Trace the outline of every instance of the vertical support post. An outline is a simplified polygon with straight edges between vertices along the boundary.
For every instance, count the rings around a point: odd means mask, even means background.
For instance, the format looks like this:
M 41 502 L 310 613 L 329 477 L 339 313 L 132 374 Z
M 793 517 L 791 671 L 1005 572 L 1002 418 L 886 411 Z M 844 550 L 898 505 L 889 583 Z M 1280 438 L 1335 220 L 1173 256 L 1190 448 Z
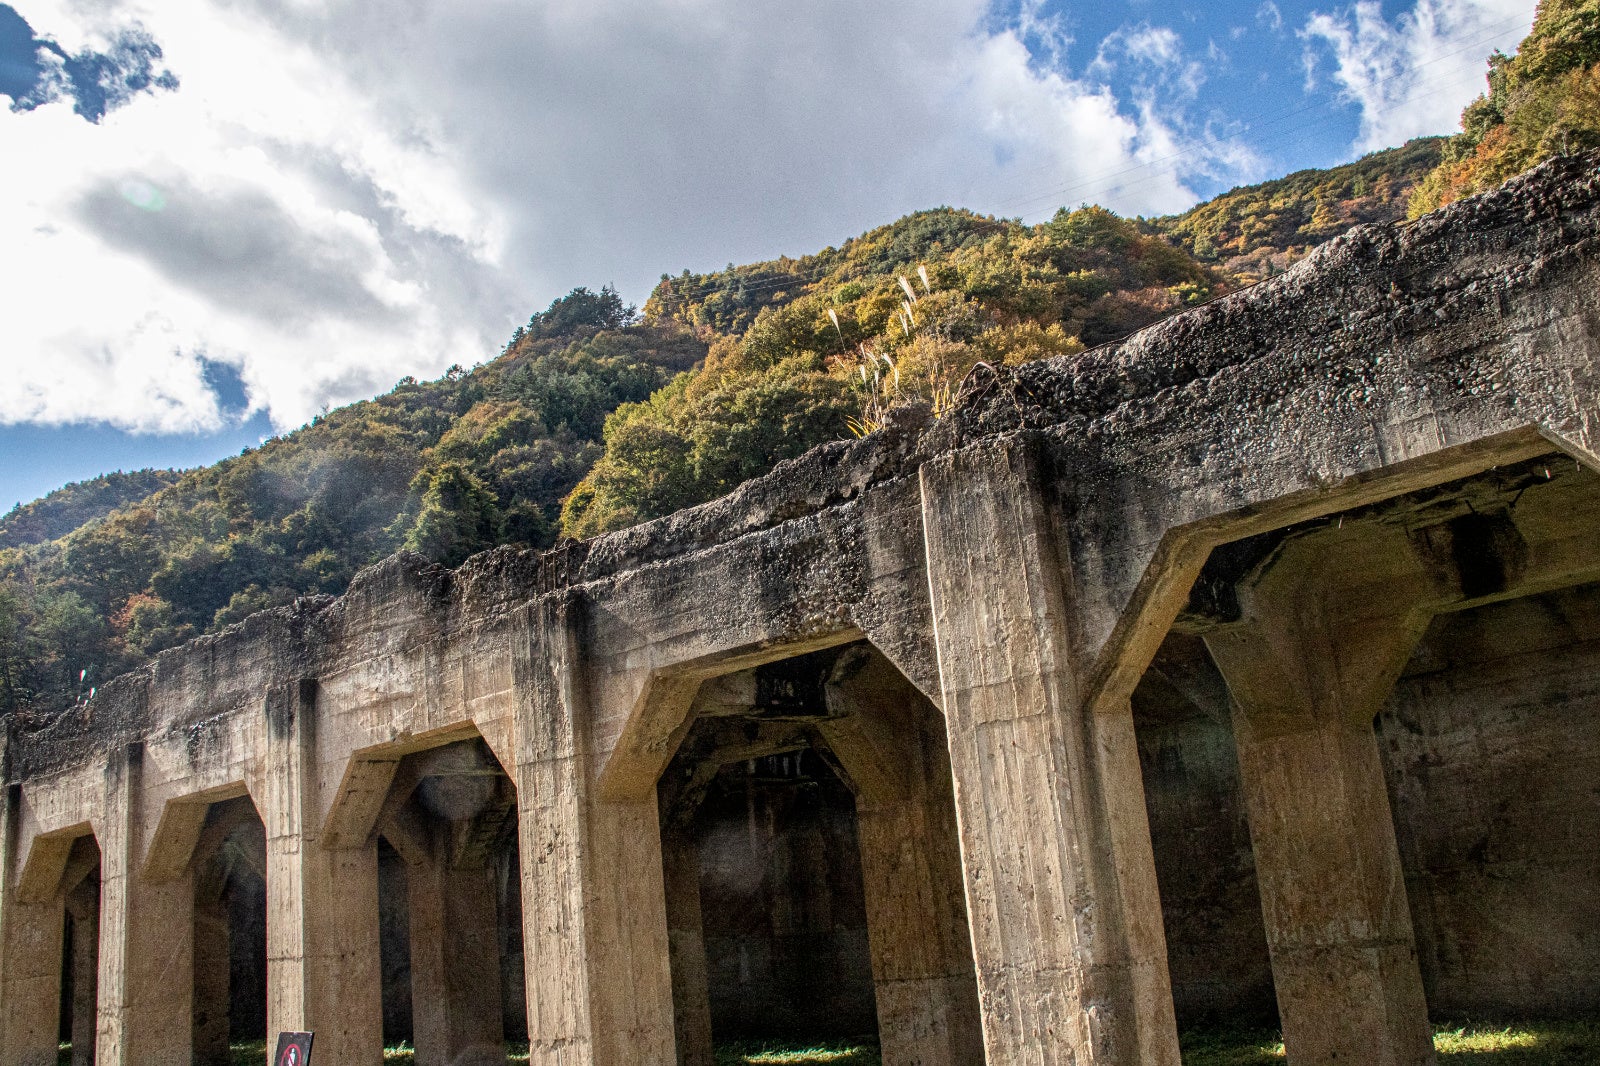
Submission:
M 413 1026 L 417 1062 L 423 1066 L 436 1063 L 454 1066 L 500 1066 L 505 1060 L 496 899 L 492 869 L 486 866 L 453 867 L 448 860 L 446 841 L 436 832 L 429 860 L 407 870 L 411 946 Z
M 600 802 L 593 787 L 581 662 L 572 603 L 545 597 L 532 606 L 526 640 L 519 641 L 512 662 L 517 693 L 516 768 L 531 1062 L 545 1066 L 616 1066 L 674 1061 L 674 1022 L 659 829 L 655 796 L 636 802 Z
M 1101 742 L 1120 731 L 1095 721 L 1081 694 L 1084 651 L 1073 646 L 1071 614 L 1077 594 L 1058 548 L 1031 440 L 1004 439 L 977 444 L 922 466 L 921 483 L 928 568 L 987 1058 L 996 1063 L 1177 1066 L 1179 1060 L 1153 862 L 1118 843 L 1136 833 L 1144 816 L 1142 787 L 1130 727 L 1123 731 L 1129 749 L 1119 757 Z M 1126 705 L 1100 712 L 1121 716 Z
M 709 1002 L 709 988 L 700 891 L 700 866 L 698 846 L 687 829 L 668 829 L 663 844 L 664 883 L 668 928 L 678 1066 L 714 1066 L 714 1051 Z
M 965 902 L 948 746 L 939 713 L 886 659 L 874 652 L 842 658 L 826 691 L 831 717 L 818 726 L 830 749 L 851 780 L 855 794 L 862 877 L 882 1052 L 885 1063 L 960 1066 L 983 1061 L 983 1046 L 976 981 Z
M 1292 1064 L 1360 1062 L 1381 1066 L 1420 1066 L 1435 1060 L 1398 847 L 1372 720 L 1398 678 L 1422 629 L 1420 624 L 1390 613 L 1374 619 L 1329 603 L 1325 592 L 1282 580 L 1253 590 L 1248 621 L 1205 638 L 1233 696 L 1235 737 L 1287 1055 Z
M 262 815 L 267 837 L 268 952 L 268 1039 L 271 1046 L 281 1031 L 315 1031 L 317 1057 L 354 1066 L 380 1063 L 382 1056 L 381 964 L 379 938 L 377 844 L 362 841 L 352 848 L 323 848 L 320 839 L 321 785 L 316 746 L 317 683 L 309 679 L 272 688 L 267 697 L 267 768 Z
M 19 891 L 26 841 L 22 840 L 22 788 L 14 784 L 5 789 L 3 833 L 0 837 L 0 951 L 0 1062 L 22 1066 L 55 1066 L 58 1045 L 64 922 L 64 910 L 59 896 L 53 893 L 42 899 L 24 899 Z
M 143 799 L 144 751 L 137 743 L 124 749 L 108 768 L 101 846 L 101 922 L 100 929 L 98 1066 L 129 1066 L 141 1062 L 185 1062 L 190 1054 L 193 945 L 193 873 L 186 870 L 177 878 L 156 882 L 144 876 L 139 868 L 148 834 L 140 819 Z

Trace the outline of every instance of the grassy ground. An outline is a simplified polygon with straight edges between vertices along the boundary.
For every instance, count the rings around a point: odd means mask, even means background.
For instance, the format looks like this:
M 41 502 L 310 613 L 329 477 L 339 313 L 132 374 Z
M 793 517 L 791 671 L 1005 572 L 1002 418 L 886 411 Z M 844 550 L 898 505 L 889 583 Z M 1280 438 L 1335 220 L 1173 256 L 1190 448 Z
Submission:
M 726 1045 L 718 1048 L 716 1054 L 716 1066 L 881 1066 L 881 1058 L 876 1047 L 851 1043 L 825 1043 L 818 1045 L 796 1047 L 792 1044 L 764 1044 Z
M 1600 1066 L 1600 1022 L 1448 1026 L 1437 1029 L 1434 1042 L 1441 1066 Z M 875 1046 L 829 1043 L 807 1047 L 779 1044 L 722 1046 L 717 1050 L 717 1066 L 881 1066 L 881 1058 Z M 1286 1066 L 1284 1051 L 1276 1033 L 1229 1031 L 1193 1032 L 1182 1037 L 1184 1066 Z M 260 1042 L 233 1045 L 234 1066 L 264 1066 L 265 1046 Z M 403 1045 L 385 1050 L 385 1066 L 413 1066 L 413 1049 Z M 527 1045 L 512 1045 L 507 1053 L 510 1066 L 528 1062 Z M 70 1046 L 62 1045 L 60 1066 L 70 1066 Z
M 717 1049 L 717 1066 L 881 1066 L 881 1060 L 875 1048 L 838 1044 L 825 1044 L 806 1048 L 798 1048 L 791 1045 L 751 1045 L 727 1046 Z M 233 1066 L 263 1066 L 265 1059 L 265 1046 L 260 1042 L 233 1045 Z M 408 1044 L 385 1049 L 384 1066 L 414 1066 L 414 1051 Z M 529 1062 L 527 1046 L 512 1044 L 508 1050 L 508 1066 Z M 64 1057 L 63 1065 L 71 1061 Z
M 1441 1066 L 1600 1066 L 1600 1023 L 1529 1023 L 1506 1026 L 1500 1025 L 1449 1026 L 1436 1029 L 1434 1043 Z M 1236 1032 L 1188 1033 L 1182 1040 L 1184 1066 L 1282 1066 L 1286 1062 L 1282 1045 L 1276 1033 L 1244 1033 Z

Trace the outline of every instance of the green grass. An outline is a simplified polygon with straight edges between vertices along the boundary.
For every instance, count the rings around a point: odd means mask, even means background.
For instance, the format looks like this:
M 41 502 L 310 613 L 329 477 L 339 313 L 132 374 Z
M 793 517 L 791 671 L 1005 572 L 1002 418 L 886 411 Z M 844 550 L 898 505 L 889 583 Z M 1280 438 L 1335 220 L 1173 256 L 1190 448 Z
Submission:
M 401 1044 L 384 1048 L 384 1066 L 414 1066 L 414 1049 L 410 1044 L 403 1042 Z M 527 1043 L 512 1043 L 507 1045 L 507 1064 L 511 1066 L 528 1062 L 530 1057 Z
M 1508 1025 L 1467 1024 L 1438 1027 L 1433 1041 L 1441 1066 L 1600 1066 L 1600 1023 L 1577 1022 L 1569 1023 L 1527 1023 Z M 1210 1031 L 1186 1034 L 1182 1041 L 1184 1066 L 1283 1066 L 1286 1061 L 1283 1046 L 1275 1032 Z
M 716 1066 L 881 1066 L 881 1057 L 877 1047 L 853 1042 L 830 1042 L 797 1046 L 793 1043 L 767 1042 L 727 1045 L 719 1047 L 716 1052 Z

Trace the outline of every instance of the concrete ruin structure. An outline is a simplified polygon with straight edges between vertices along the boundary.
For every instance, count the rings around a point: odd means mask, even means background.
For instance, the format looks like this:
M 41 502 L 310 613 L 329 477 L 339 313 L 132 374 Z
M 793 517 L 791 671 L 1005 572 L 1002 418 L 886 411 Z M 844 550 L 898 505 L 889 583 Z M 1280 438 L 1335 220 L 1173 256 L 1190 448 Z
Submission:
M 1600 164 L 1577 156 L 1405 226 L 1357 228 L 1283 275 L 1078 357 L 974 374 L 946 418 L 909 409 L 873 437 L 819 448 L 714 503 L 547 554 L 502 547 L 451 571 L 402 555 L 364 572 L 340 599 L 307 599 L 166 652 L 46 728 L 8 737 L 0 846 L 0 1066 L 44 1066 L 69 1042 L 74 1063 L 137 1066 L 223 1062 L 230 1034 L 314 1030 L 318 1066 L 379 1064 L 386 1035 L 412 1039 L 422 1066 L 503 1062 L 508 1035 L 545 1066 L 709 1066 L 713 1040 L 787 1033 L 876 1036 L 890 1065 L 1176 1066 L 1178 1027 L 1218 1019 L 1280 1021 L 1291 1064 L 1432 1062 L 1429 1016 L 1594 1016 L 1600 1009 L 1600 262 Z

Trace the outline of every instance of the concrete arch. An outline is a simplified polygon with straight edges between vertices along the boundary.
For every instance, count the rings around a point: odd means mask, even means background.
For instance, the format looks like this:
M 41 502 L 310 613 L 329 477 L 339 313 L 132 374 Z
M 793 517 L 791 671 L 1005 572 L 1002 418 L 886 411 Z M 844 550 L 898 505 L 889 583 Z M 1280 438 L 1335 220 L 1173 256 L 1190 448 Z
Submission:
M 91 823 L 82 822 L 35 836 L 0 918 L 0 1058 L 26 1066 L 54 1066 L 63 1029 L 72 1045 L 74 1065 L 94 1062 L 101 965 L 101 847 Z M 71 1017 L 61 1018 L 64 1005 Z

